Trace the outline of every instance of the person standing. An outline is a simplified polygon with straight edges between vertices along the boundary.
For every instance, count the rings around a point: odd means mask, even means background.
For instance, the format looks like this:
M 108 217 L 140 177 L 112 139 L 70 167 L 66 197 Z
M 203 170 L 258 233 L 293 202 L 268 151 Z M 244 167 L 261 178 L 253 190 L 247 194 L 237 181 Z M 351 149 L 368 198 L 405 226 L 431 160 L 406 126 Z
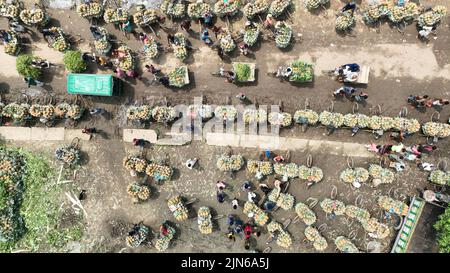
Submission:
M 226 236 L 227 236 L 227 238 L 231 241 L 236 241 L 235 234 L 234 236 L 234 231 L 231 229 L 229 229 L 229 231 Z
M 425 26 L 424 25 L 418 33 L 418 38 L 424 41 L 428 41 L 429 40 L 429 36 L 433 31 L 433 27 Z
M 104 108 L 93 108 L 89 110 L 90 115 L 101 115 L 107 112 L 106 111 Z
M 42 82 L 37 80 L 32 78 L 33 77 L 28 77 L 24 78 L 24 80 L 27 84 L 29 89 L 32 86 L 42 87 L 45 84 Z
M 433 151 L 437 150 L 437 147 L 434 145 L 424 144 L 420 144 L 417 149 L 418 151 L 422 153 L 429 154 Z
M 221 203 L 223 203 L 225 199 L 225 195 L 222 190 L 218 190 L 216 193 L 216 197 L 218 202 Z
M 245 181 L 241 188 L 242 188 L 243 191 L 248 191 L 250 190 L 252 186 L 250 182 L 251 181 Z
M 270 13 L 268 14 L 267 14 L 266 18 L 263 24 L 266 29 L 271 29 L 273 25 L 274 21 L 273 22 L 273 17 Z
M 92 138 L 97 131 L 96 128 L 92 127 L 90 128 L 84 127 L 86 128 L 82 129 L 82 133 L 85 134 L 87 134 L 89 137 L 89 139 L 93 139 Z
M 192 158 L 194 159 L 188 159 L 185 164 L 188 169 L 193 169 L 198 160 L 197 158 Z
M 261 190 L 265 195 L 269 194 L 272 190 L 273 189 L 269 189 L 271 188 L 266 185 L 268 184 L 264 184 L 262 183 L 260 184 L 259 185 L 259 186 Z
M 18 22 L 16 21 L 14 21 L 10 23 L 10 27 L 12 31 L 19 33 L 26 33 L 30 32 L 30 30 L 22 25 Z
M 241 94 L 240 92 L 237 96 L 236 94 L 236 98 L 237 98 L 242 102 L 244 102 L 246 99 L 246 95 L 245 94 L 241 92 Z
M 224 190 L 226 188 L 226 184 L 222 181 L 217 181 L 216 183 L 216 187 L 220 190 Z
M 145 42 L 148 38 L 147 34 L 142 32 L 140 33 L 139 34 L 139 39 L 142 43 L 146 43 Z
M 426 171 L 430 171 L 434 170 L 434 165 L 430 163 L 424 162 L 422 162 L 418 164 L 418 167 L 423 170 Z
M 441 107 L 445 105 L 449 105 L 450 104 L 449 100 L 445 99 L 435 99 L 432 103 L 433 106 Z
M 341 12 L 345 12 L 350 10 L 352 15 L 356 9 L 356 3 L 352 1 L 352 2 L 347 3 L 342 9 Z
M 252 203 L 255 203 L 256 198 L 256 194 L 252 191 L 249 191 L 248 194 L 248 201 Z
M 146 70 L 154 75 L 159 74 L 157 73 L 161 72 L 161 69 L 154 68 L 156 67 L 152 64 L 148 65 L 147 63 L 145 66 Z
M 191 27 L 191 21 L 188 19 L 187 19 L 183 21 L 182 22 L 180 25 L 181 29 L 187 31 L 185 32 L 189 32 Z
M 232 201 L 232 208 L 236 210 L 239 206 L 239 203 L 237 198 L 234 198 Z
M 147 143 L 149 143 L 149 141 L 143 139 L 139 139 L 135 138 L 132 141 L 133 145 L 135 146 L 139 146 L 143 148 L 144 148 Z
M 137 72 L 136 70 L 129 70 L 126 72 L 126 76 L 133 79 L 139 79 L 140 81 L 141 77 Z

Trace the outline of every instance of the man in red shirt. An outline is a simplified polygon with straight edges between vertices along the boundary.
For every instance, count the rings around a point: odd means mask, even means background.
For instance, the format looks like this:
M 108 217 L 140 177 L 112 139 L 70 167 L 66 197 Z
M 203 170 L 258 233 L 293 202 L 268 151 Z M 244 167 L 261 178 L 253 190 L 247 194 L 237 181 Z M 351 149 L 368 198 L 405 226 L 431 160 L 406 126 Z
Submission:
M 252 231 L 252 227 L 248 224 L 247 224 L 244 229 L 244 231 L 245 239 L 249 239 L 251 237 Z

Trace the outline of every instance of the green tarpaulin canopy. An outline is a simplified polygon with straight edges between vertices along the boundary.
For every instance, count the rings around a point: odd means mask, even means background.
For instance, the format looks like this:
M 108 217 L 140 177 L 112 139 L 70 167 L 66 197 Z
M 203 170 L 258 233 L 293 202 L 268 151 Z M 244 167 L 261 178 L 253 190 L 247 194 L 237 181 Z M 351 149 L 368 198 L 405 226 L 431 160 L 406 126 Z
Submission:
M 100 96 L 113 96 L 113 75 L 82 74 L 69 74 L 67 77 L 67 89 L 69 94 L 93 95 Z

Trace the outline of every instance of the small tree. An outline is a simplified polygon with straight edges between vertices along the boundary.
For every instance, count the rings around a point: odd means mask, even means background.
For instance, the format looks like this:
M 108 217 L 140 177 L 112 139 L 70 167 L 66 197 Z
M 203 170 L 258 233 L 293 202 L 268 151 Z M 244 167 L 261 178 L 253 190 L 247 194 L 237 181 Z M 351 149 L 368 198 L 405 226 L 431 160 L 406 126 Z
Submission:
M 32 60 L 36 58 L 35 57 L 31 55 L 27 54 L 22 54 L 17 57 L 16 62 L 16 68 L 19 74 L 25 77 L 30 77 L 34 79 L 36 79 L 40 77 L 41 71 L 40 69 L 32 66 Z
M 63 59 L 64 64 L 66 69 L 71 72 L 76 73 L 80 73 L 85 71 L 87 67 L 86 61 L 82 60 L 82 55 L 81 51 L 74 51 L 70 50 L 65 52 Z
M 437 239 L 439 246 L 439 252 L 444 253 L 450 253 L 450 207 L 448 208 L 447 208 L 443 214 L 439 216 L 439 220 L 435 223 L 434 227 L 437 231 Z

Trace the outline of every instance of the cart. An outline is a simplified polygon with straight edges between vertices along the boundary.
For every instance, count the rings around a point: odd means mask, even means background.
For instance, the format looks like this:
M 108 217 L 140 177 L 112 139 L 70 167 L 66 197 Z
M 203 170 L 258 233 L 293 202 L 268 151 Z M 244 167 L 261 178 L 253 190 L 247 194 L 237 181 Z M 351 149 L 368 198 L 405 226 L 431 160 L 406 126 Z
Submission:
M 169 74 L 169 85 L 175 87 L 181 87 L 189 84 L 190 83 L 188 70 L 187 66 L 179 66 L 171 72 Z M 181 80 L 176 74 L 181 70 L 185 71 L 184 72 L 184 76 Z
M 236 82 L 254 82 L 255 80 L 255 76 L 256 64 L 254 63 L 236 62 L 234 62 L 232 63 L 233 71 L 236 76 Z M 242 65 L 249 66 L 250 68 L 250 75 L 246 78 L 248 79 L 239 79 L 239 75 L 237 73 L 237 69 L 238 65 Z
M 344 80 L 344 82 L 359 84 L 363 84 L 367 85 L 369 81 L 370 66 L 361 66 L 356 81 L 352 81 Z M 324 73 L 335 78 L 338 78 L 339 75 L 338 75 L 336 70 L 323 70 L 325 71 L 321 71 Z
M 208 207 L 202 206 L 204 207 L 200 207 L 198 211 L 198 217 L 197 222 L 198 220 L 198 226 L 201 234 L 208 234 L 212 233 L 213 226 L 212 225 L 210 209 Z
M 266 73 L 276 78 L 280 78 L 281 81 L 288 80 L 289 82 L 302 83 L 309 83 L 313 81 L 314 73 L 312 65 L 302 61 L 294 61 L 285 66 L 279 66 L 276 71 Z
M 188 211 L 183 201 L 180 196 L 176 196 L 174 197 L 169 199 L 167 203 L 170 211 L 172 212 L 174 216 L 177 221 L 183 221 L 187 219 L 188 217 Z
M 356 83 L 363 84 L 368 84 L 369 80 L 370 67 L 368 66 L 362 66 L 359 72 L 358 79 L 357 77 Z

